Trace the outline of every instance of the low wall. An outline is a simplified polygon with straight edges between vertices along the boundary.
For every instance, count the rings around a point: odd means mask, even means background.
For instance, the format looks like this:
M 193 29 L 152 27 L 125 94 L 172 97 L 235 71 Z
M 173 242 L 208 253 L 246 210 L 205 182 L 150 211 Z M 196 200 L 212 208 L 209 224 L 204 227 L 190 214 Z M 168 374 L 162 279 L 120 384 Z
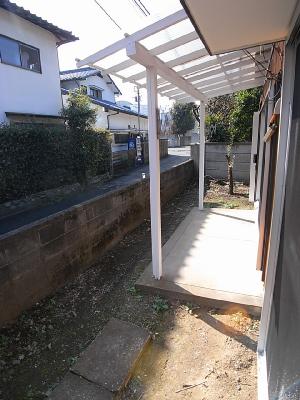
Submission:
M 123 238 L 125 234 L 139 225 L 149 214 L 149 179 L 145 179 L 132 185 L 98 197 L 86 202 L 19 229 L 0 236 L 0 325 L 13 320 L 23 311 L 54 291 L 80 272 L 94 264 L 105 252 Z M 193 176 L 193 162 L 190 160 L 161 173 L 161 196 L 162 204 L 184 189 Z
M 159 149 L 160 151 L 160 158 L 163 158 L 168 156 L 168 139 L 160 139 Z M 148 141 L 146 141 L 142 143 L 144 158 L 145 163 L 149 163 L 149 145 Z
M 226 144 L 218 143 L 211 143 L 209 142 L 205 144 L 205 175 L 218 179 L 227 179 L 227 163 L 226 159 L 227 149 Z M 235 156 L 233 170 L 233 176 L 235 181 L 249 183 L 250 177 L 251 143 L 240 143 L 233 146 L 233 153 Z M 195 168 L 198 174 L 199 166 L 199 144 L 191 144 L 191 155 Z
M 121 174 L 128 169 L 135 167 L 136 157 L 136 149 L 130 150 L 125 150 L 118 151 L 112 153 L 113 175 Z M 168 156 L 168 139 L 160 139 L 160 158 L 164 158 L 164 157 Z M 144 161 L 147 165 L 149 162 L 149 145 L 147 141 L 143 142 L 142 143 L 143 152 L 144 156 Z
M 174 135 L 170 135 L 169 138 L 169 147 L 181 147 L 188 146 L 190 145 L 192 140 L 191 136 L 184 136 Z

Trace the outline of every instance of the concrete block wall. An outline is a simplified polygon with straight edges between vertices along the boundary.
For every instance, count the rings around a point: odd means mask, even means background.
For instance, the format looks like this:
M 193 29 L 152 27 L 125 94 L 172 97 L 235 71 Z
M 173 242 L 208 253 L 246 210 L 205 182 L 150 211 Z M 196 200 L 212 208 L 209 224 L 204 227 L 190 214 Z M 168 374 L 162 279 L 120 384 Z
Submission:
M 227 162 L 226 160 L 227 148 L 226 144 L 220 143 L 214 143 L 208 142 L 205 146 L 205 175 L 207 175 L 217 179 L 227 179 Z M 233 145 L 233 153 L 235 156 L 233 170 L 233 174 L 234 180 L 246 183 L 249 183 L 250 177 L 251 143 L 241 143 Z M 191 156 L 193 160 L 196 172 L 198 172 L 199 168 L 199 144 L 191 144 Z
M 53 292 L 82 271 L 96 263 L 99 258 L 109 249 L 122 239 L 125 234 L 139 225 L 149 214 L 149 178 L 126 187 L 109 193 L 56 214 L 27 226 L 0 236 L 0 326 L 13 320 L 23 311 Z M 161 173 L 161 199 L 163 204 L 184 189 L 193 176 L 193 162 L 190 160 Z

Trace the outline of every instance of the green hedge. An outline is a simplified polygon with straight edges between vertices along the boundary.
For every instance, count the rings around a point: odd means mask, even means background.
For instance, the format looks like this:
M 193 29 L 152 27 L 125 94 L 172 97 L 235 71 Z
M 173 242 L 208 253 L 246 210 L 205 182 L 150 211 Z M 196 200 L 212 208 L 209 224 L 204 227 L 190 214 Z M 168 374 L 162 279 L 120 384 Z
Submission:
M 79 134 L 63 127 L 48 127 L 36 125 L 19 126 L 15 125 L 1 125 L 0 130 L 0 203 L 19 198 L 45 190 L 77 182 L 84 183 L 91 177 L 104 174 L 110 171 L 111 159 L 111 148 L 107 130 L 88 130 Z

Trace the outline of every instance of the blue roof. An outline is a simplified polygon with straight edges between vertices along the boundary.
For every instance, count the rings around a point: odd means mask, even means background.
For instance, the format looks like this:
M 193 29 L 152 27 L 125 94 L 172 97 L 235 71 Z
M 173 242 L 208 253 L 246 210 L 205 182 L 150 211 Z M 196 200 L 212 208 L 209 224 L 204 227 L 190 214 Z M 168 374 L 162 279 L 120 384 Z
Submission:
M 76 79 L 84 79 L 90 76 L 101 75 L 101 71 L 98 70 L 90 67 L 85 67 L 87 68 L 82 68 L 69 70 L 63 71 L 60 72 L 60 80 L 62 81 L 66 81 Z
M 89 97 L 94 105 L 95 104 L 101 106 L 110 110 L 117 111 L 127 114 L 136 116 L 140 115 L 141 118 L 148 118 L 148 116 L 144 114 L 139 114 L 135 111 L 132 110 L 127 107 L 122 106 L 110 101 L 106 100 L 99 100 L 92 98 L 94 97 L 89 96 Z M 61 92 L 66 95 L 69 94 L 69 90 L 62 88 L 61 87 Z

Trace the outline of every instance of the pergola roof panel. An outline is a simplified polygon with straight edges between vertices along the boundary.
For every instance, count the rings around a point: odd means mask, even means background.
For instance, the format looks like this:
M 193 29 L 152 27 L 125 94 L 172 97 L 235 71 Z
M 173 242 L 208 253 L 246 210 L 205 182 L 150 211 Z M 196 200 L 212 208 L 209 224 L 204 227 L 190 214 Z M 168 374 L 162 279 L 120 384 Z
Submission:
M 172 99 L 178 100 L 189 99 L 202 99 L 217 96 L 224 93 L 236 91 L 241 87 L 255 87 L 262 84 L 266 74 L 266 68 L 270 55 L 270 45 L 255 47 L 246 51 L 240 50 L 219 55 L 210 56 L 183 10 L 181 10 L 126 37 L 79 62 L 79 66 L 96 64 L 97 67 L 128 82 L 134 83 L 142 87 L 146 87 L 146 66 L 155 66 L 158 75 L 157 84 L 159 93 Z

